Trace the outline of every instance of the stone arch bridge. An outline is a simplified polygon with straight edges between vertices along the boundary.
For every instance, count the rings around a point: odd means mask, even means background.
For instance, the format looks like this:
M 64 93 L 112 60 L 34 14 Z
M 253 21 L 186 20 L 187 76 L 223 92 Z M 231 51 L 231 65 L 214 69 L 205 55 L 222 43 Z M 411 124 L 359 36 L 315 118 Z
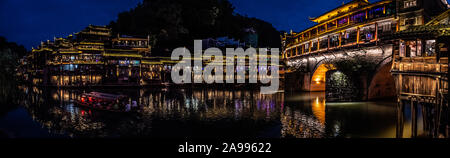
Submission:
M 346 95 L 342 93 L 345 88 L 341 87 L 334 90 L 333 89 L 332 73 L 339 72 L 339 68 L 336 68 L 332 63 L 338 61 L 355 60 L 355 57 L 361 57 L 369 61 L 370 65 L 355 65 L 355 67 L 371 67 L 373 69 L 359 76 L 352 76 L 361 82 L 357 88 L 358 88 L 361 94 L 356 100 L 367 100 L 380 98 L 395 97 L 395 82 L 390 72 L 392 65 L 393 44 L 381 45 L 347 49 L 342 49 L 330 50 L 322 52 L 306 54 L 285 59 L 288 70 L 286 74 L 286 90 L 291 91 L 326 91 L 327 96 L 327 100 L 332 99 L 332 94 L 339 96 Z M 343 100 L 336 97 L 334 100 Z M 347 93 L 353 93 L 350 89 Z M 341 92 L 335 92 L 337 90 Z

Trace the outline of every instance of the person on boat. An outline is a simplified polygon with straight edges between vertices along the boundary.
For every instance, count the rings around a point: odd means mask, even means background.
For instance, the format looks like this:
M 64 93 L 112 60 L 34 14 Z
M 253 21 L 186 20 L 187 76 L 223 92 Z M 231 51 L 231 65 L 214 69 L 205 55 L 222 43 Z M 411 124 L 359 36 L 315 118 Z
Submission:
M 130 111 L 131 111 L 131 105 L 130 104 L 126 104 L 125 109 L 127 112 Z
M 113 106 L 114 111 L 115 110 L 119 110 L 119 105 L 118 100 Z

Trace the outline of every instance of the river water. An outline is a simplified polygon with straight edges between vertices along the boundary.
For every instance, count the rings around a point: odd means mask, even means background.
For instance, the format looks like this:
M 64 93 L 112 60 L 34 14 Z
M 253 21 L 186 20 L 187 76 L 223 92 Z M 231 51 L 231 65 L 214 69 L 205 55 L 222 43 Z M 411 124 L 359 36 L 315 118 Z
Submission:
M 21 93 L 13 107 L 0 113 L 0 137 L 21 138 L 76 137 L 142 137 L 165 138 L 294 138 L 332 138 L 336 137 L 351 138 L 396 138 L 396 102 L 388 101 L 345 103 L 329 103 L 325 101 L 325 94 L 320 92 L 314 93 L 295 93 L 281 92 L 271 95 L 263 95 L 256 91 L 234 90 L 236 91 L 214 89 L 204 90 L 170 89 L 162 90 L 140 89 L 107 89 L 95 91 L 129 95 L 133 101 L 137 101 L 141 110 L 137 113 L 125 114 L 92 110 L 75 106 L 74 101 L 82 92 L 89 92 L 93 90 L 76 90 L 40 89 L 36 87 L 19 86 Z M 408 126 L 408 115 L 404 127 Z M 406 129 L 404 136 L 409 136 Z

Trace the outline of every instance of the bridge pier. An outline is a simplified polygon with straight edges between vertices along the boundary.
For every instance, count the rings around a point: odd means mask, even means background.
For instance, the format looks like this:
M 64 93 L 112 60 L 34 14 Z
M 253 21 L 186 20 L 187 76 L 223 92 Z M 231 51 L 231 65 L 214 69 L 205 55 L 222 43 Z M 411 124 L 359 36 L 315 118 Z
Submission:
M 369 78 L 367 73 L 363 73 L 358 75 L 352 76 L 347 76 L 349 75 L 336 70 L 332 70 L 327 72 L 326 79 L 326 101 L 336 101 L 340 102 L 345 101 L 364 101 L 368 100 L 368 78 Z
M 299 72 L 295 72 L 293 73 L 287 73 L 285 76 L 285 90 L 288 91 L 311 91 L 311 73 L 307 72 L 303 72 L 297 73 Z

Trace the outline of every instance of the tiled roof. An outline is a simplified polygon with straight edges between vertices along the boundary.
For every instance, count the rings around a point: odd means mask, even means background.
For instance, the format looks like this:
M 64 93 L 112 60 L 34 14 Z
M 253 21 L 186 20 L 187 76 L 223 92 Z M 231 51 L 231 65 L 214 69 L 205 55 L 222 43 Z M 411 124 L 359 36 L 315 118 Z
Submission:
M 405 30 L 395 33 L 390 36 L 383 37 L 385 38 L 383 39 L 388 39 L 405 38 L 430 37 L 450 36 L 450 25 L 431 25 L 429 26 L 423 25 L 419 26 L 412 26 Z

